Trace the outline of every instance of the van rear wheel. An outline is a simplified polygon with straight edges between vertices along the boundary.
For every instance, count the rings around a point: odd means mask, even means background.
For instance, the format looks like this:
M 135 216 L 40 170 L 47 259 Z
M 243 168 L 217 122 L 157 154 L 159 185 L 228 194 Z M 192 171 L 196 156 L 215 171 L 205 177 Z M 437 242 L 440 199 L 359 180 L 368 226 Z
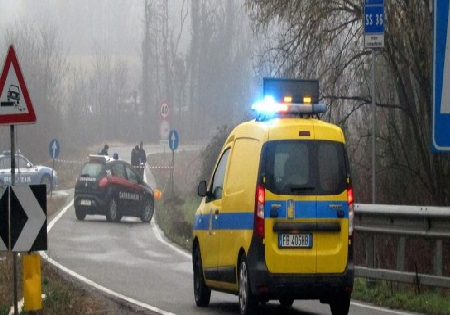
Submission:
M 338 294 L 330 303 L 330 308 L 332 315 L 346 315 L 349 313 L 350 301 L 351 298 L 349 294 L 344 293 L 342 294 Z
M 193 259 L 193 272 L 194 296 L 197 307 L 207 307 L 210 302 L 211 290 L 206 286 L 203 274 L 201 256 L 199 246 L 197 245 L 194 250 Z
M 294 298 L 290 297 L 289 297 L 284 296 L 279 299 L 279 301 L 280 305 L 284 307 L 288 308 L 292 306 L 294 302 Z
M 257 309 L 258 305 L 258 300 L 256 295 L 252 294 L 251 290 L 250 281 L 247 265 L 246 259 L 245 255 L 242 255 L 240 260 L 239 269 L 239 297 L 240 315 L 251 315 L 256 314 Z

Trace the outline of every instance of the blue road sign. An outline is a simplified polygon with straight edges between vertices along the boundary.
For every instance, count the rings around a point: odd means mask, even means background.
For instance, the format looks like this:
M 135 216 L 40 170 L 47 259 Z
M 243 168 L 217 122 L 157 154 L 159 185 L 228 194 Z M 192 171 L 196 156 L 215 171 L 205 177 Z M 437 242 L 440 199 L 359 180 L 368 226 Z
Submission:
M 450 51 L 450 47 L 447 47 L 450 33 L 448 28 L 449 26 L 449 1 L 439 0 L 434 0 L 434 29 L 433 52 L 433 108 L 432 131 L 432 152 L 446 152 L 450 151 Z
M 50 141 L 49 147 L 49 151 L 50 157 L 54 159 L 58 157 L 59 155 L 60 150 L 60 146 L 57 140 L 55 139 L 54 139 Z
M 384 47 L 384 21 L 385 17 L 384 10 L 384 0 L 366 0 L 364 8 L 364 39 L 365 47 L 370 48 L 379 48 Z
M 169 141 L 169 148 L 173 151 L 177 149 L 179 140 L 178 134 L 176 130 L 171 130 L 168 137 Z

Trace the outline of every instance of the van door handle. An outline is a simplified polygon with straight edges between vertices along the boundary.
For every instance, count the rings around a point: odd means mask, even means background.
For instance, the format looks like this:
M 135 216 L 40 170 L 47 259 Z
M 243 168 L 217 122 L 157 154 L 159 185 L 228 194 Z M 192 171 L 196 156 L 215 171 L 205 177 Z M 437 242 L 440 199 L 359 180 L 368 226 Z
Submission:
M 217 216 L 219 213 L 219 209 L 214 209 L 214 214 Z

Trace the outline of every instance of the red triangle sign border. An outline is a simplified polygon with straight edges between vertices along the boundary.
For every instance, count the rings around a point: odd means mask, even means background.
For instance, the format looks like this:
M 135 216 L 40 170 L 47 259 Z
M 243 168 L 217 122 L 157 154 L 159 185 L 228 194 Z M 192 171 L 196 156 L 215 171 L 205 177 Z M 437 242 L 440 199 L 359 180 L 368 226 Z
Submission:
M 23 95 L 27 109 L 28 113 L 24 113 L 0 114 L 0 125 L 10 124 L 8 125 L 35 123 L 36 121 L 36 117 L 33 106 L 30 99 L 23 75 L 22 74 L 18 60 L 16 56 L 15 51 L 12 45 L 9 48 L 8 52 L 0 79 L 0 97 L 1 97 L 11 65 L 13 66 L 16 75 L 19 82 L 20 90 Z

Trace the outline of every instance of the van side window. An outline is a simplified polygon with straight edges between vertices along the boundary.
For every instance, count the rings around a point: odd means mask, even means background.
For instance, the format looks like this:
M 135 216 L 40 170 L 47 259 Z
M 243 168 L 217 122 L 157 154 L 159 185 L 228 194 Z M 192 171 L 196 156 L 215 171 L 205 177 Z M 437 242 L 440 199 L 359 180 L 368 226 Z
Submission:
M 222 197 L 222 193 L 225 174 L 228 159 L 230 151 L 229 147 L 223 154 L 218 164 L 213 177 L 211 189 L 212 195 L 212 199 L 221 199 Z

